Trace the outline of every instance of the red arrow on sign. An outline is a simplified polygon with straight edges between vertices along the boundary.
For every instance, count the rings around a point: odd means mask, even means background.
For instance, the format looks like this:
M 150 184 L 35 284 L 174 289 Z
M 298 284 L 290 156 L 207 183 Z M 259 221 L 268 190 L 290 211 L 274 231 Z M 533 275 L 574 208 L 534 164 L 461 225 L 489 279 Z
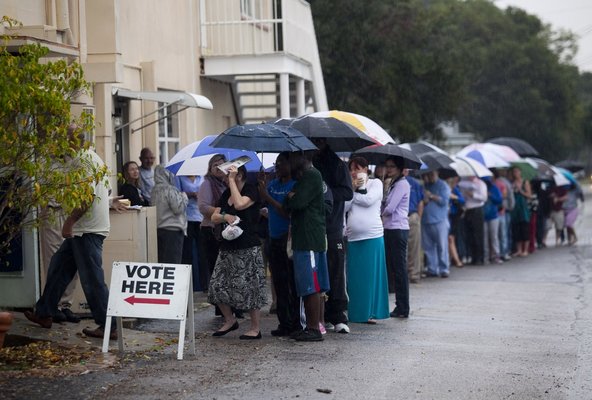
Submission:
M 170 299 L 145 298 L 140 298 L 133 295 L 129 297 L 124 299 L 128 303 L 133 305 L 137 303 L 140 304 L 170 304 Z

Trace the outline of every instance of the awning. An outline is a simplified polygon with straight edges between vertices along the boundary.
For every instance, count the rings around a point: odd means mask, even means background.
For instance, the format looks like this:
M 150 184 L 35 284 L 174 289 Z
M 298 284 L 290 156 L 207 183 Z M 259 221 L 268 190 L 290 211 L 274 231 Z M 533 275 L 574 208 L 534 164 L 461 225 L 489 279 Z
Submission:
M 210 100 L 204 96 L 186 92 L 176 91 L 158 91 L 154 92 L 142 91 L 134 91 L 118 88 L 112 88 L 112 95 L 135 100 L 141 100 L 159 102 L 165 105 L 151 112 L 125 124 L 115 128 L 116 131 L 124 128 L 139 120 L 143 119 L 149 115 L 157 112 L 164 108 L 174 104 L 182 107 L 172 113 L 167 115 L 167 117 L 180 112 L 188 108 L 199 108 L 212 110 L 213 106 Z M 162 117 L 153 121 L 131 130 L 132 134 L 133 133 L 158 122 Z
M 158 91 L 154 92 L 140 91 L 134 91 L 118 88 L 114 88 L 112 94 L 121 97 L 137 100 L 142 100 L 160 102 L 170 104 L 174 104 L 172 103 L 183 105 L 187 107 L 209 109 L 207 110 L 212 110 L 213 106 L 210 100 L 204 96 L 186 92 L 168 91 Z

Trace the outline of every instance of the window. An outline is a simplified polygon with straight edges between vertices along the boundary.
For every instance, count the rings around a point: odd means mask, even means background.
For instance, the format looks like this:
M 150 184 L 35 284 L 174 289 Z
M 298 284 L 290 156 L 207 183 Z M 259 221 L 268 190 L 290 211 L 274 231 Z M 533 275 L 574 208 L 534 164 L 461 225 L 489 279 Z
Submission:
M 177 105 L 171 105 L 164 107 L 165 103 L 158 103 L 159 109 L 160 107 L 159 114 L 159 163 L 163 165 L 167 163 L 178 151 L 180 142 L 179 135 L 179 129 L 177 109 Z

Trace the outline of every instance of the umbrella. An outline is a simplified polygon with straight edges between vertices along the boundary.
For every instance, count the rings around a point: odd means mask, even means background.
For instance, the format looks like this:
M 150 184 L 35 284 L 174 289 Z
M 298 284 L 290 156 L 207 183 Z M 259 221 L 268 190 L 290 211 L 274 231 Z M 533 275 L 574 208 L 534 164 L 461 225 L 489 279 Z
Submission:
M 212 142 L 211 146 L 215 148 L 220 147 L 254 151 L 264 153 L 276 153 L 284 151 L 290 152 L 312 150 L 318 150 L 316 146 L 299 131 L 291 127 L 279 125 L 263 123 L 264 124 L 253 124 L 237 125 L 228 129 L 221 134 Z
M 511 148 L 507 146 L 491 143 L 474 143 L 465 147 L 457 153 L 460 155 L 465 155 L 469 152 L 473 150 L 485 150 L 496 155 L 497 156 L 508 162 L 518 161 L 521 159 L 520 155 Z
M 498 137 L 496 138 L 490 139 L 486 142 L 507 146 L 511 148 L 522 157 L 535 156 L 539 155 L 538 151 L 531 145 L 527 142 L 521 139 L 513 137 Z
M 426 141 L 420 141 L 412 143 L 405 143 L 400 146 L 407 149 L 411 151 L 417 155 L 421 157 L 421 155 L 426 153 L 435 151 L 444 154 L 448 155 L 448 153 L 442 149 Z
M 452 166 L 460 177 L 469 177 L 476 176 L 482 178 L 488 176 L 493 176 L 492 172 L 485 166 L 479 162 L 471 158 L 457 155 L 452 157 L 455 161 Z
M 525 158 L 518 161 L 511 162 L 511 166 L 520 169 L 522 177 L 527 180 L 531 180 L 537 178 L 538 174 L 537 164 L 534 161 L 527 158 Z
M 558 167 L 557 168 L 564 176 L 566 178 L 571 182 L 569 183 L 579 186 L 579 184 L 577 180 L 573 174 L 568 170 L 564 168 Z
M 420 159 L 412 152 L 398 145 L 390 143 L 382 146 L 376 145 L 369 146 L 358 150 L 351 154 L 353 155 L 363 157 L 371 164 L 377 165 L 386 161 L 386 159 L 392 156 L 395 157 L 402 158 L 404 162 L 404 168 L 411 169 L 418 169 L 422 163 Z
M 562 173 L 560 169 L 555 166 L 551 165 L 551 169 L 556 173 L 553 176 L 553 180 L 556 186 L 567 186 L 571 184 L 570 180 Z
M 245 165 L 248 171 L 259 171 L 262 164 L 255 152 L 249 151 L 244 151 L 226 148 L 215 148 L 211 147 L 211 143 L 217 138 L 217 135 L 210 135 L 199 141 L 194 142 L 186 146 L 177 152 L 169 161 L 165 166 L 166 169 L 179 176 L 196 175 L 203 175 L 207 172 L 209 159 L 215 154 L 224 154 L 228 160 L 234 159 L 241 156 L 248 156 L 252 160 Z
M 439 174 L 442 178 L 446 178 L 459 175 L 457 173 L 451 165 L 455 162 L 451 157 L 445 154 L 436 151 L 432 151 L 421 155 L 420 157 L 422 162 L 424 163 L 426 167 L 422 166 L 419 171 L 420 173 L 433 171 L 438 170 Z
M 555 166 L 563 168 L 573 173 L 580 171 L 584 169 L 585 169 L 585 165 L 583 162 L 575 160 L 571 160 L 567 159 L 569 160 L 564 160 L 559 162 L 555 164 Z
M 506 168 L 510 167 L 510 163 L 493 153 L 485 149 L 475 149 L 464 153 L 459 152 L 458 155 L 465 156 L 473 159 L 479 162 L 484 165 L 488 168 Z
M 553 175 L 555 175 L 555 171 L 552 169 L 552 165 L 543 159 L 531 157 L 527 157 L 526 160 L 532 161 L 536 166 L 538 173 L 536 179 L 543 180 L 553 180 Z
M 348 151 L 351 152 L 369 145 L 378 143 L 356 127 L 333 117 L 327 117 L 323 118 L 306 115 L 292 120 L 286 119 L 280 119 L 273 125 L 278 126 L 287 125 L 299 131 L 309 139 L 320 138 L 326 139 L 327 143 L 331 149 L 336 152 Z
M 332 117 L 352 125 L 370 137 L 375 141 L 383 145 L 389 143 L 395 143 L 394 139 L 379 125 L 371 119 L 362 115 L 349 112 L 334 110 L 329 111 L 322 111 L 309 114 L 309 116 L 323 118 L 328 117 Z

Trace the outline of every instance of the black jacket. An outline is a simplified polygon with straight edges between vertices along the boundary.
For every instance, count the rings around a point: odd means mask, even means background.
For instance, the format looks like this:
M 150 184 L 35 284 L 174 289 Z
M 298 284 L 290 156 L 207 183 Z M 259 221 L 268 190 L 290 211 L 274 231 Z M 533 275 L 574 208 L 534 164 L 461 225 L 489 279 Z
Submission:
M 328 239 L 340 239 L 343 237 L 344 215 L 345 202 L 352 199 L 354 193 L 350 175 L 346 164 L 330 149 L 328 148 L 322 151 L 314 158 L 313 163 L 314 167 L 320 171 L 324 181 L 331 190 L 333 198 L 333 203 L 332 212 L 326 216 L 326 230 Z

